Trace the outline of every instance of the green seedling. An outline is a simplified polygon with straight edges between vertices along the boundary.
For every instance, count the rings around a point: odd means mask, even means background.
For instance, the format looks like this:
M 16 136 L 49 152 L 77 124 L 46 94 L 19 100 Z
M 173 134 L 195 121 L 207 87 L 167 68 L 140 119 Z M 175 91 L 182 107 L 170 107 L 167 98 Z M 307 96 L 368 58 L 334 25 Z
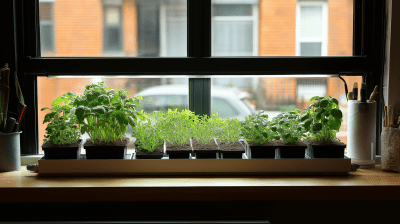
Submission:
M 57 98 L 52 102 L 51 108 L 46 107 L 41 109 L 41 111 L 46 110 L 50 110 L 50 112 L 46 114 L 44 119 L 43 124 L 48 122 L 46 129 L 46 135 L 43 136 L 47 139 L 43 139 L 45 144 L 48 140 L 54 144 L 59 145 L 67 144 L 71 144 L 77 142 L 81 134 L 79 128 L 77 118 L 74 113 L 75 109 L 72 104 L 72 101 L 76 98 L 76 94 L 72 92 L 68 92 Z
M 314 102 L 301 114 L 300 119 L 304 124 L 305 129 L 309 132 L 307 136 L 308 139 L 315 139 L 321 141 L 326 141 L 334 139 L 341 126 L 343 116 L 342 112 L 339 108 L 338 100 L 334 98 L 329 96 L 323 97 L 316 96 L 311 98 L 310 102 Z
M 271 124 L 271 130 L 277 134 L 284 142 L 289 143 L 294 143 L 301 142 L 301 138 L 305 137 L 305 132 L 304 124 L 300 122 L 300 110 L 296 109 L 293 111 L 282 113 L 273 118 Z
M 268 120 L 268 116 L 264 111 L 260 111 L 258 114 L 254 115 L 250 115 L 245 117 L 245 121 L 240 122 L 241 126 L 241 134 L 247 142 L 254 142 L 258 145 L 262 145 L 268 142 L 271 142 L 275 140 L 279 140 L 281 138 L 276 133 L 271 130 L 271 126 L 269 121 Z
M 195 125 L 194 121 L 196 118 L 195 114 L 191 111 L 186 109 L 181 111 L 168 109 L 167 113 L 159 113 L 158 117 L 159 122 L 161 122 L 162 130 L 165 140 L 174 145 L 182 146 L 188 143 L 194 134 Z
M 143 98 L 140 96 L 128 98 L 128 91 L 123 90 L 115 90 L 104 86 L 104 82 L 99 82 L 101 83 L 88 85 L 85 88 L 84 94 L 76 98 L 73 104 L 77 108 L 75 112 L 78 122 L 81 126 L 81 134 L 88 133 L 92 141 L 96 143 L 105 142 L 113 142 L 124 138 L 129 125 L 131 125 L 134 129 L 137 118 L 144 118 L 142 111 L 135 111 L 140 101 L 138 100 Z
M 204 146 L 213 142 L 214 142 L 214 137 L 217 137 L 218 133 L 218 132 L 221 128 L 222 127 L 223 119 L 218 116 L 218 112 L 210 117 L 206 115 L 202 116 L 198 116 L 194 121 L 195 128 L 194 131 L 194 135 L 193 137 L 202 145 L 200 146 Z
M 156 119 L 155 113 L 148 115 L 146 115 L 146 119 L 137 121 L 136 130 L 131 137 L 136 137 L 136 151 L 145 150 L 152 152 L 158 148 L 163 145 L 164 140 L 163 127 L 161 119 Z M 163 115 L 160 110 L 158 117 Z
M 240 131 L 241 125 L 239 120 L 237 119 L 231 119 L 228 117 L 222 121 L 221 128 L 219 132 L 220 133 L 218 139 L 219 137 L 220 141 L 228 145 L 235 142 L 239 140 L 241 134 Z

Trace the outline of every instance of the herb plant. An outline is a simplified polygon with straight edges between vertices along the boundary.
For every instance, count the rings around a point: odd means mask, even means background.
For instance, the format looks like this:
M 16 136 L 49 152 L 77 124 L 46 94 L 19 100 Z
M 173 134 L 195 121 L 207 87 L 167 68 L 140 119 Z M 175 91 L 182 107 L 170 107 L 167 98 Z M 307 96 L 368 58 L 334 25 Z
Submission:
M 245 121 L 240 122 L 241 126 L 241 134 L 244 138 L 246 141 L 255 143 L 258 145 L 263 145 L 264 143 L 271 142 L 275 140 L 279 140 L 280 138 L 276 133 L 271 130 L 270 126 L 271 126 L 269 121 L 268 120 L 268 116 L 265 111 L 260 111 L 258 114 L 254 115 L 250 115 L 245 117 Z
M 79 96 L 75 99 L 74 104 L 77 108 L 75 113 L 81 128 L 82 133 L 88 133 L 91 139 L 94 143 L 107 142 L 113 142 L 124 138 L 129 125 L 134 127 L 138 116 L 143 118 L 142 111 L 136 111 L 135 107 L 137 107 L 141 96 L 127 98 L 128 92 L 124 90 L 113 90 L 110 88 L 104 86 L 104 82 L 96 84 L 87 85 L 83 95 Z
M 162 130 L 165 140 L 174 145 L 182 146 L 188 143 L 193 135 L 193 131 L 195 127 L 194 121 L 196 118 L 195 114 L 191 111 L 186 109 L 181 111 L 168 109 L 168 112 L 166 113 L 159 114 L 159 120 L 162 124 Z
M 296 109 L 293 111 L 282 113 L 273 118 L 273 119 L 271 123 L 271 130 L 277 134 L 284 142 L 291 143 L 301 142 L 301 138 L 305 136 L 305 132 L 304 123 L 301 123 L 300 118 L 300 110 Z
M 313 102 L 303 113 L 300 118 L 305 125 L 305 129 L 309 132 L 306 139 L 315 139 L 321 141 L 327 141 L 332 140 L 336 137 L 336 133 L 339 131 L 342 121 L 343 114 L 339 108 L 338 100 L 334 98 L 329 96 L 323 97 L 316 96 L 312 98 L 311 97 L 310 102 Z
M 79 128 L 77 124 L 78 122 L 76 117 L 74 113 L 75 108 L 72 105 L 72 101 L 76 98 L 76 94 L 72 92 L 68 92 L 57 98 L 52 102 L 51 108 L 46 107 L 41 109 L 41 111 L 45 110 L 49 110 L 52 112 L 47 113 L 44 119 L 43 124 L 48 122 L 46 129 L 46 133 L 44 141 L 45 144 L 48 140 L 54 144 L 60 145 L 61 144 L 70 144 L 74 143 L 78 141 L 81 134 Z
M 163 145 L 164 141 L 163 127 L 162 122 L 159 121 L 162 119 L 157 119 L 155 113 L 146 116 L 147 118 L 143 120 L 137 120 L 136 130 L 132 136 L 136 138 L 136 151 L 145 150 L 152 152 L 158 148 Z M 158 116 L 164 116 L 160 111 Z
M 239 140 L 240 136 L 240 131 L 241 125 L 239 120 L 237 119 L 231 119 L 228 117 L 225 119 L 223 119 L 220 131 L 219 137 L 220 141 L 228 145 L 235 142 Z
M 201 146 L 204 146 L 213 142 L 213 138 L 216 137 L 218 130 L 220 130 L 222 125 L 223 119 L 218 116 L 218 112 L 210 117 L 206 115 L 202 116 L 198 116 L 194 123 L 195 123 L 195 128 L 194 135 L 193 137 L 199 142 Z

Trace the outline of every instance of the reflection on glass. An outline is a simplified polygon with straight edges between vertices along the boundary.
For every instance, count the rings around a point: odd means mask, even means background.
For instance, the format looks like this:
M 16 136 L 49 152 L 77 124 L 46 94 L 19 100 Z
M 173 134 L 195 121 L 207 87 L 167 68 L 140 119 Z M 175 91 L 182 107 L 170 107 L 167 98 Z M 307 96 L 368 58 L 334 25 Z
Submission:
M 236 118 L 243 121 L 246 116 L 256 113 L 261 110 L 267 111 L 270 120 L 278 114 L 296 109 L 302 111 L 311 104 L 310 99 L 315 96 L 330 96 L 336 98 L 343 113 L 343 120 L 341 128 L 337 135 L 340 140 L 345 143 L 347 142 L 347 102 L 345 94 L 344 84 L 338 77 L 332 77 L 328 75 L 310 76 L 266 76 L 229 78 L 221 77 L 212 78 L 211 99 L 211 111 L 214 115 L 217 111 L 221 117 L 225 117 Z M 344 77 L 349 89 L 356 82 L 361 83 L 361 77 L 348 77 Z
M 178 56 L 183 57 L 187 56 L 187 0 L 81 0 L 77 1 L 61 0 L 54 1 L 44 0 L 39 0 L 41 57 L 57 57 L 61 56 L 80 57 L 124 56 L 129 57 L 165 57 Z
M 73 92 L 77 94 L 83 94 L 85 86 L 93 83 L 104 82 L 107 87 L 118 90 L 123 89 L 129 92 L 128 98 L 129 97 L 140 95 L 145 99 L 140 102 L 140 106 L 135 109 L 138 110 L 144 110 L 144 112 L 150 113 L 156 110 L 165 110 L 178 108 L 179 110 L 184 108 L 188 109 L 188 78 L 110 78 L 104 77 L 82 78 L 56 78 L 38 77 L 38 122 L 39 144 L 39 153 L 43 153 L 41 148 L 43 141 L 43 137 L 45 134 L 45 128 L 47 127 L 47 123 L 43 124 L 44 116 L 50 111 L 46 110 L 41 112 L 41 108 L 47 107 L 51 108 L 51 103 L 58 97 L 67 92 Z M 132 133 L 132 129 L 130 126 L 125 136 L 131 137 Z M 127 147 L 133 148 L 133 138 Z M 173 94 L 177 86 L 179 86 L 179 93 Z M 88 138 L 88 134 L 84 134 L 82 138 Z

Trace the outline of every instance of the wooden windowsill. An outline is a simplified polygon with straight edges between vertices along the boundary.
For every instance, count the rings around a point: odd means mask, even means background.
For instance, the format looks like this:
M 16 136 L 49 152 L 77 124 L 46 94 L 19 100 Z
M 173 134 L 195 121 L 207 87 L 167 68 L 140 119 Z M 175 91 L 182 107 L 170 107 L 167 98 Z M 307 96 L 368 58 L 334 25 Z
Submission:
M 0 173 L 0 202 L 72 202 L 95 201 L 219 201 L 242 200 L 400 200 L 400 173 L 392 172 L 383 172 L 378 164 L 374 169 L 360 169 L 355 172 L 351 172 L 346 176 L 216 176 L 194 176 L 190 177 L 184 176 L 153 176 L 149 177 L 137 176 L 91 177 L 42 177 L 27 170 L 24 165 L 20 171 Z

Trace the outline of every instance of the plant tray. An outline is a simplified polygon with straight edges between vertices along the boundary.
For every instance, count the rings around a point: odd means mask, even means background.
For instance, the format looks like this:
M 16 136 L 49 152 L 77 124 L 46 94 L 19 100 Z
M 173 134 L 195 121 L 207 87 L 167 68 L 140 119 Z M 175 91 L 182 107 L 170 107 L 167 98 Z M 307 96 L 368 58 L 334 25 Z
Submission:
M 351 159 L 346 157 L 342 158 L 324 159 L 312 159 L 308 156 L 304 159 L 250 159 L 244 154 L 241 159 L 195 159 L 195 157 L 190 157 L 190 159 L 179 160 L 169 159 L 167 155 L 161 159 L 156 160 L 148 159 L 135 159 L 130 155 L 126 155 L 124 160 L 108 159 L 86 160 L 85 155 L 81 155 L 81 159 L 77 160 L 70 159 L 64 160 L 47 160 L 43 158 L 38 161 L 38 171 L 39 175 L 48 176 L 96 176 L 119 175 L 219 175 L 347 175 L 351 170 Z

